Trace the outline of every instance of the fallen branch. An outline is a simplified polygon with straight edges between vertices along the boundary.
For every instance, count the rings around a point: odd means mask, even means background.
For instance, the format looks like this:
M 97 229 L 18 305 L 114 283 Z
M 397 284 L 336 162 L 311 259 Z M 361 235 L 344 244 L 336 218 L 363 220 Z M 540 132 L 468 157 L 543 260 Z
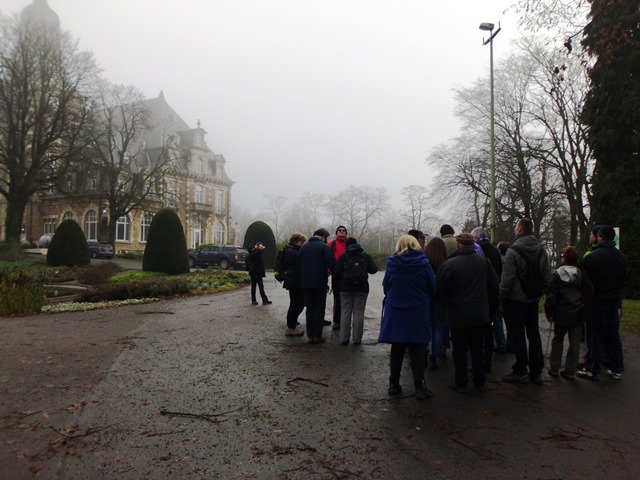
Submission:
M 51 429 L 58 434 L 68 439 L 75 439 L 85 437 L 99 432 L 105 430 L 112 427 L 109 425 L 107 426 L 102 428 L 96 429 L 89 428 L 86 432 L 81 434 L 75 435 L 69 435 L 62 432 L 52 426 L 49 426 L 50 430 Z
M 287 385 L 291 385 L 296 382 L 307 382 L 326 387 L 329 387 L 329 385 L 322 382 L 309 379 L 301 377 L 297 377 L 293 379 L 288 381 L 287 380 Z
M 174 412 L 161 409 L 160 414 L 164 416 L 178 417 L 195 418 L 204 420 L 209 421 L 213 423 L 219 423 L 227 420 L 219 420 L 217 417 L 241 410 L 244 407 L 240 407 L 235 409 L 224 412 L 212 414 L 195 414 L 187 412 Z

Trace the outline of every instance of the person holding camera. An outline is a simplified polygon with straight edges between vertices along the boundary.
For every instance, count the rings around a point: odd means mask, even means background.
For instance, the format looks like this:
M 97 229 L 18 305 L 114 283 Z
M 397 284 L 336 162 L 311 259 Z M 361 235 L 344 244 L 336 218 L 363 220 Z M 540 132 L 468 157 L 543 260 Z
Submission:
M 262 253 L 265 247 L 261 242 L 257 242 L 252 250 L 251 250 L 247 259 L 248 265 L 248 270 L 251 281 L 251 295 L 252 305 L 258 305 L 256 298 L 256 287 L 258 287 L 263 305 L 268 305 L 272 303 L 267 296 L 264 289 L 263 278 L 266 276 Z

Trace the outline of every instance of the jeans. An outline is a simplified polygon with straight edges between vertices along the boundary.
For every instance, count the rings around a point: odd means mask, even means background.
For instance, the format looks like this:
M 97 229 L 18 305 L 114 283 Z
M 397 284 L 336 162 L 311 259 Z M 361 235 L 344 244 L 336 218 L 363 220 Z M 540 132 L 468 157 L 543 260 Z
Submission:
M 391 343 L 390 368 L 390 383 L 399 383 L 405 351 L 408 347 L 414 385 L 420 384 L 424 381 L 425 359 L 424 361 L 425 344 L 401 343 Z
M 287 327 L 290 329 L 295 329 L 298 323 L 298 318 L 304 308 L 304 298 L 302 290 L 298 288 L 292 288 L 288 290 L 289 294 L 290 302 L 287 314 Z
M 622 373 L 624 370 L 624 361 L 621 341 L 619 333 L 620 319 L 619 312 L 620 300 L 597 300 L 593 302 L 595 314 L 592 320 L 592 344 L 589 349 L 591 353 L 586 368 L 595 375 L 599 375 L 601 368 L 604 354 L 606 353 L 608 357 L 610 370 L 615 373 Z
M 550 357 L 550 367 L 559 372 L 562 362 L 564 338 L 568 333 L 569 341 L 569 347 L 566 354 L 565 365 L 564 369 L 566 373 L 571 374 L 576 372 L 578 364 L 580 347 L 580 342 L 583 330 L 583 324 L 581 323 L 575 326 L 560 326 L 554 323 L 554 336 L 552 340 L 552 345 Z
M 340 323 L 340 338 L 341 342 L 348 342 L 351 335 L 352 321 L 353 319 L 353 343 L 361 343 L 363 335 L 365 307 L 368 295 L 368 292 L 341 292 L 341 309 L 342 315 Z
M 304 301 L 306 309 L 306 325 L 307 335 L 309 339 L 322 337 L 322 330 L 324 317 L 326 306 L 326 301 L 327 291 L 325 287 L 321 289 L 303 289 Z
M 489 325 L 481 325 L 477 326 L 464 328 L 451 328 L 451 336 L 453 351 L 453 357 L 455 368 L 455 384 L 461 387 L 466 387 L 468 383 L 467 360 L 467 348 L 471 353 L 471 357 L 473 376 L 473 383 L 477 386 L 484 386 L 486 382 L 486 377 L 484 371 L 484 341 L 486 336 L 486 332 L 490 330 Z
M 256 302 L 256 287 L 258 287 L 261 298 L 263 302 L 269 301 L 265 292 L 263 282 L 263 278 L 261 274 L 250 274 L 251 282 L 251 298 L 252 302 Z
M 544 359 L 538 321 L 538 302 L 517 302 L 506 300 L 503 305 L 504 311 L 504 318 L 507 325 L 509 337 L 511 338 L 516 360 L 512 367 L 515 374 L 521 376 L 527 375 L 527 367 L 531 375 L 541 375 L 544 365 Z M 529 343 L 527 348 L 527 339 Z

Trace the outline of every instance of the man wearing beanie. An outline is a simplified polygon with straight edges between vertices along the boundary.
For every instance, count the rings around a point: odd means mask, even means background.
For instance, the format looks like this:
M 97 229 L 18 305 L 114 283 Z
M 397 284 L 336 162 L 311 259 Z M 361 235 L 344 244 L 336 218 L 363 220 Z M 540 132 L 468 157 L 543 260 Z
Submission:
M 598 231 L 597 240 L 597 248 L 582 260 L 582 265 L 594 287 L 594 293 L 590 345 L 588 345 L 589 353 L 585 367 L 577 372 L 577 376 L 594 380 L 598 379 L 605 351 L 609 359 L 609 369 L 606 373 L 614 379 L 621 380 L 624 369 L 623 353 L 619 331 L 620 321 L 619 309 L 622 297 L 622 289 L 628 268 L 627 258 L 616 246 L 615 240 L 616 236 L 614 228 L 608 225 L 602 225 Z
M 346 251 L 347 243 L 347 229 L 342 224 L 336 228 L 336 238 L 327 244 L 334 254 L 336 262 Z M 341 282 L 339 277 L 333 274 L 332 279 L 332 289 L 334 301 L 333 310 L 333 330 L 339 330 L 341 319 L 340 286 Z
M 457 250 L 457 243 L 454 237 L 454 229 L 449 224 L 443 224 L 440 229 L 440 234 L 445 244 L 447 252 L 447 257 Z
M 306 327 L 308 339 L 308 343 L 315 344 L 326 342 L 322 335 L 322 331 L 326 302 L 328 272 L 334 269 L 335 259 L 330 248 L 325 244 L 329 233 L 326 229 L 318 229 L 305 245 L 300 248 L 297 259 L 300 278 L 300 283 L 303 293 L 306 310 Z

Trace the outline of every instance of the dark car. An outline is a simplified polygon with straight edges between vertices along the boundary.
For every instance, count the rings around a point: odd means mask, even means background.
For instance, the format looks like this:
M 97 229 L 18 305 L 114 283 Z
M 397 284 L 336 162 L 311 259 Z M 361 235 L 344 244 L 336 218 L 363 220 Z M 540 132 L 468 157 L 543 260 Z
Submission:
M 240 246 L 203 245 L 194 251 L 189 252 L 189 260 L 191 268 L 199 267 L 218 266 L 222 269 L 244 269 L 246 259 L 248 256 L 248 251 L 244 248 Z
M 114 255 L 113 248 L 111 244 L 105 242 L 91 241 L 87 241 L 89 252 L 91 258 L 102 258 L 111 259 Z

